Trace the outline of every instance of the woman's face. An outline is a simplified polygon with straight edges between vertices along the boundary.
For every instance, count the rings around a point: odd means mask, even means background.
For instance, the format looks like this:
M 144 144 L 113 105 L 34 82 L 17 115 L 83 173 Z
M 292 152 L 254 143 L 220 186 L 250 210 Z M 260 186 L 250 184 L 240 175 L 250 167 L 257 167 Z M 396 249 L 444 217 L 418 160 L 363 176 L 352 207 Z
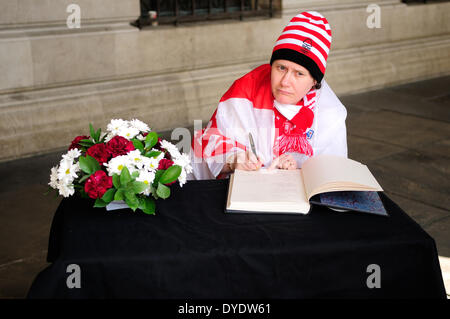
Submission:
M 272 63 L 271 76 L 271 87 L 274 98 L 281 104 L 297 104 L 311 89 L 316 83 L 316 82 L 307 69 L 296 63 L 287 60 L 283 60 L 276 60 Z

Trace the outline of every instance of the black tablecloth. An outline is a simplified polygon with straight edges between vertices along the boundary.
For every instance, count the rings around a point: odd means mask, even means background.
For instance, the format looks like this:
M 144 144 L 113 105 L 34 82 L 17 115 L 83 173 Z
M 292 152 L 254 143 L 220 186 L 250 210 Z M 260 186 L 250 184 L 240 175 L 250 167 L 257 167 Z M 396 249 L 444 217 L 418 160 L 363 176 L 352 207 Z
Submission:
M 381 197 L 390 217 L 378 216 L 352 212 L 341 213 L 317 206 L 307 215 L 263 214 L 234 214 L 224 213 L 228 184 L 227 180 L 189 181 L 183 188 L 174 187 L 170 199 L 157 201 L 157 215 L 147 215 L 127 209 L 107 212 L 104 208 L 93 208 L 93 201 L 77 198 L 64 199 L 55 214 L 50 234 L 48 261 L 52 263 L 36 277 L 28 294 L 28 298 L 198 298 L 202 299 L 219 298 L 445 298 L 445 292 L 434 240 L 427 233 L 383 193 Z M 81 288 L 68 288 L 66 282 L 69 274 L 66 267 L 72 263 L 80 266 Z M 371 263 L 380 266 L 380 288 L 367 288 L 367 278 L 372 274 L 366 270 Z

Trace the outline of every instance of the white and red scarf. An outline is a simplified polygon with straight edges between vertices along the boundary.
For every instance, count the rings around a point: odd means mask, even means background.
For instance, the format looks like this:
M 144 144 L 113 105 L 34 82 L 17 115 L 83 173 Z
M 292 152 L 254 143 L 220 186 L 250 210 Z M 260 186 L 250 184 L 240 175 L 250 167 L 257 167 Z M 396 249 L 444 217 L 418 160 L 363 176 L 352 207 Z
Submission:
M 317 93 L 315 89 L 311 89 L 306 95 L 297 105 L 287 105 L 281 104 L 274 100 L 275 132 L 278 132 L 278 136 L 275 138 L 274 149 L 274 154 L 295 153 L 304 154 L 308 156 L 313 156 L 313 149 L 307 138 L 306 131 L 312 126 L 314 119 L 314 111 Z

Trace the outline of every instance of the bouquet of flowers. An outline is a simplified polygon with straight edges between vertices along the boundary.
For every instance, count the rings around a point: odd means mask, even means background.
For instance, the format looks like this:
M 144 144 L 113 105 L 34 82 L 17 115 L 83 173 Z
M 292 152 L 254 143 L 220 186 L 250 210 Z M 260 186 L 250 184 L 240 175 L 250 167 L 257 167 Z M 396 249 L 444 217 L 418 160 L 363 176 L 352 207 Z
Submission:
M 52 168 L 49 185 L 63 196 L 68 197 L 77 192 L 83 197 L 95 199 L 94 207 L 104 207 L 114 201 L 124 201 L 128 207 L 134 211 L 139 209 L 148 214 L 155 214 L 155 200 L 159 198 L 167 199 L 170 195 L 170 186 L 178 181 L 180 186 L 186 183 L 186 175 L 192 171 L 189 158 L 186 154 L 180 152 L 176 146 L 167 141 L 163 140 L 142 121 L 135 119 L 128 121 L 120 119 L 113 119 L 107 126 L 107 132 L 103 134 L 99 128 L 96 132 L 90 123 L 90 136 L 78 136 L 72 142 L 67 153 L 63 155 L 59 165 Z

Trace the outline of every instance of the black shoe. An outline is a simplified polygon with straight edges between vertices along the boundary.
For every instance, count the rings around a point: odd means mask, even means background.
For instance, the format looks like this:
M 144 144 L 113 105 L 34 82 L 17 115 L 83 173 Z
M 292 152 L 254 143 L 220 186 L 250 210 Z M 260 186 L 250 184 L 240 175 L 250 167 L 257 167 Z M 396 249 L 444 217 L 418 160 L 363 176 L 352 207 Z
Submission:
M 149 17 L 140 17 L 140 18 L 130 23 L 130 25 L 131 25 L 140 29 L 141 29 L 146 26 L 150 26 L 151 25 L 151 21 Z
M 131 22 L 130 21 L 130 25 L 135 27 L 140 28 L 140 26 L 139 19 L 136 20 Z
M 152 24 L 150 18 L 150 17 L 146 16 L 148 17 L 140 17 L 139 20 L 139 24 L 141 28 L 146 26 L 150 26 Z

